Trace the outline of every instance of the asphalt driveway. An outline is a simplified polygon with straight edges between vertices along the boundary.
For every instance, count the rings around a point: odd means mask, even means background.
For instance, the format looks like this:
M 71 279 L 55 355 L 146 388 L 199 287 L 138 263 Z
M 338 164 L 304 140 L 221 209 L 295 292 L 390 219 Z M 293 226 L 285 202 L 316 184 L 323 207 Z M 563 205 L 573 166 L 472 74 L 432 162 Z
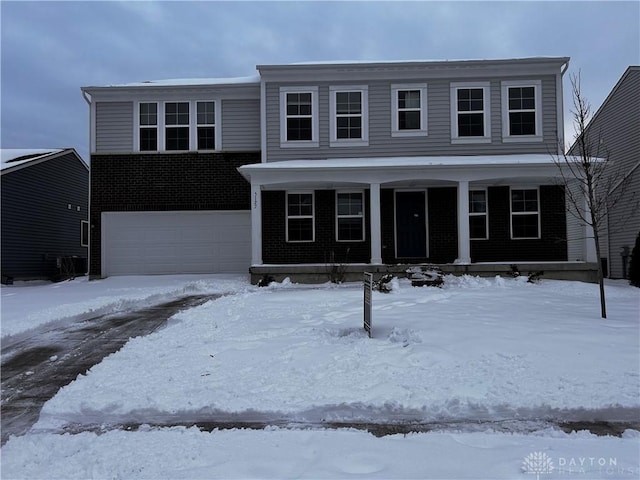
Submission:
M 83 374 L 107 356 L 119 350 L 131 338 L 147 335 L 164 326 L 169 318 L 180 311 L 197 306 L 217 297 L 209 295 L 195 295 L 181 298 L 162 304 L 132 312 L 99 316 L 80 322 L 37 333 L 26 339 L 7 345 L 2 344 L 1 383 L 1 442 L 3 446 L 11 435 L 22 435 L 38 420 L 43 404 L 54 396 L 60 388 L 75 380 L 79 374 Z

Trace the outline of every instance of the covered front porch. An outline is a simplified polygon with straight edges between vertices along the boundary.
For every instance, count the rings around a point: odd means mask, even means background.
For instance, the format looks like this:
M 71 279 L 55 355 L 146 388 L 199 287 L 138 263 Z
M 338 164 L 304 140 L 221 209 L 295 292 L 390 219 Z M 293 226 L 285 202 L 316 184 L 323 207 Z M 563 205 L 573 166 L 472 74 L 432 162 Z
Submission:
M 579 262 L 567 263 L 567 217 L 564 205 L 564 189 L 556 184 L 558 168 L 549 155 L 510 155 L 506 156 L 428 157 L 303 160 L 246 165 L 238 169 L 251 184 L 252 216 L 252 277 L 256 280 L 267 274 L 275 277 L 298 276 L 306 281 L 326 281 L 327 268 L 342 268 L 346 275 L 361 276 L 362 271 L 401 273 L 403 265 L 428 263 L 441 265 L 444 271 L 452 273 L 493 274 L 509 269 L 511 264 L 545 264 L 546 268 L 531 266 L 537 270 L 554 271 L 564 278 L 569 267 L 582 273 L 586 264 Z

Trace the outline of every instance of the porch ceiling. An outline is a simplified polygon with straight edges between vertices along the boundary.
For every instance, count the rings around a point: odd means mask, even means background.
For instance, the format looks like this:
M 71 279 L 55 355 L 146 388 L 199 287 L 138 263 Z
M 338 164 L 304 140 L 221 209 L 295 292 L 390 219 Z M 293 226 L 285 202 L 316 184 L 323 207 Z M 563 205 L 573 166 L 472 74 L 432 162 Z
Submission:
M 559 177 L 559 169 L 551 155 L 503 155 L 499 156 L 429 157 L 360 158 L 350 159 L 302 160 L 262 163 L 246 165 L 239 168 L 240 173 L 254 185 L 261 185 L 267 188 L 305 187 L 328 188 L 361 187 L 372 184 L 379 184 L 386 187 L 437 186 L 466 181 L 481 184 L 550 183 Z

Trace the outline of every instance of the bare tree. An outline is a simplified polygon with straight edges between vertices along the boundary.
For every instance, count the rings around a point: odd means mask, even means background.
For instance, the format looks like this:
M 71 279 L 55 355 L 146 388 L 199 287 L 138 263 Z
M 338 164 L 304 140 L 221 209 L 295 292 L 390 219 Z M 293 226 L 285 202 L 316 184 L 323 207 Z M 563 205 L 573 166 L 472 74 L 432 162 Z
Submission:
M 580 73 L 571 75 L 570 79 L 572 90 L 573 108 L 571 112 L 574 128 L 574 144 L 569 152 L 554 156 L 554 161 L 559 168 L 561 181 L 566 193 L 567 203 L 567 211 L 583 225 L 589 227 L 593 232 L 597 261 L 597 271 L 600 294 L 601 318 L 606 318 L 606 304 L 604 284 L 604 275 L 601 262 L 601 248 L 600 239 L 606 228 L 606 214 L 626 197 L 630 176 L 625 174 L 610 158 L 600 133 L 587 128 L 592 117 L 591 106 L 581 93 Z M 559 150 L 565 152 L 564 146 Z

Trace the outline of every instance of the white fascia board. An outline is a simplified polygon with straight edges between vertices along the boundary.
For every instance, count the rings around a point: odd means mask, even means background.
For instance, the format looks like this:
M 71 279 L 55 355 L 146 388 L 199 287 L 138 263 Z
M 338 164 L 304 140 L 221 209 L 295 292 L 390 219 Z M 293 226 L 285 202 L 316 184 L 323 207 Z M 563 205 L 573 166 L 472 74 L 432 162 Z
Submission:
M 86 87 L 81 90 L 91 95 L 94 103 L 102 101 L 118 101 L 145 100 L 158 99 L 187 98 L 197 100 L 204 100 L 213 98 L 226 99 L 260 99 L 260 83 L 248 85 L 226 85 L 178 86 L 151 86 L 131 87 L 127 86 L 99 87 Z
M 568 57 L 491 60 L 440 61 L 426 62 L 422 61 L 410 62 L 330 63 L 299 64 L 287 65 L 261 65 L 257 66 L 263 80 L 283 82 L 316 81 L 356 81 L 406 79 L 406 80 L 453 78 L 457 79 L 485 77 L 505 77 L 535 75 L 555 75 L 569 59 Z
M 336 160 L 304 160 L 245 165 L 239 168 L 240 173 L 254 184 L 267 185 L 301 183 L 329 184 L 333 185 L 341 183 L 364 184 L 379 183 L 383 185 L 388 183 L 421 180 L 431 180 L 457 182 L 462 181 L 487 181 L 503 179 L 516 179 L 532 178 L 537 182 L 541 179 L 551 182 L 560 175 L 558 167 L 548 155 L 522 155 L 499 159 L 495 157 L 427 157 L 384 159 L 350 159 L 340 161 Z

